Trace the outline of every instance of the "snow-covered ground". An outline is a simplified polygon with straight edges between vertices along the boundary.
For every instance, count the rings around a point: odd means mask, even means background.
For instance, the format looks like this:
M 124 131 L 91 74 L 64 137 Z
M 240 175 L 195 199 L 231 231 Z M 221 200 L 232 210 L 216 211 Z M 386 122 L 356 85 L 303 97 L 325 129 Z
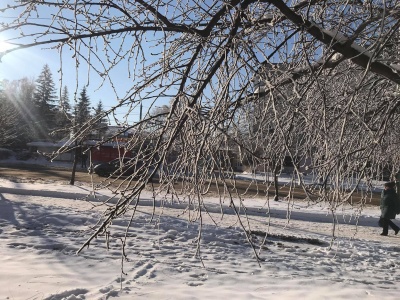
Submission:
M 209 215 L 203 213 L 203 225 L 199 252 L 202 261 L 196 257 L 200 222 L 189 222 L 197 216 L 192 212 L 185 211 L 185 202 L 171 201 L 163 197 L 157 197 L 154 217 L 150 191 L 144 194 L 127 235 L 125 251 L 128 260 L 121 260 L 121 245 L 130 216 L 114 222 L 110 229 L 110 238 L 108 251 L 104 237 L 98 238 L 80 253 L 75 253 L 91 234 L 91 228 L 102 214 L 104 207 L 98 206 L 100 202 L 83 200 L 90 191 L 90 186 L 82 183 L 72 186 L 58 182 L 35 182 L 11 181 L 0 178 L 0 299 L 45 299 L 49 300 L 74 299 L 312 299 L 397 299 L 400 291 L 400 236 L 395 236 L 392 231 L 388 237 L 381 237 L 377 222 L 379 215 L 379 207 L 369 207 L 360 212 L 344 207 L 339 211 L 333 240 L 332 216 L 324 205 L 312 206 L 302 202 L 290 203 L 291 215 L 288 222 L 287 213 L 288 203 L 283 201 L 271 201 L 266 207 L 264 199 L 244 198 L 248 220 L 243 223 L 254 232 L 252 237 L 260 257 L 261 261 L 257 260 L 228 202 L 223 204 L 224 216 L 220 214 L 219 198 L 206 198 Z M 111 191 L 101 190 L 98 196 L 102 200 L 111 195 Z M 267 240 L 262 244 L 264 232 L 269 232 Z

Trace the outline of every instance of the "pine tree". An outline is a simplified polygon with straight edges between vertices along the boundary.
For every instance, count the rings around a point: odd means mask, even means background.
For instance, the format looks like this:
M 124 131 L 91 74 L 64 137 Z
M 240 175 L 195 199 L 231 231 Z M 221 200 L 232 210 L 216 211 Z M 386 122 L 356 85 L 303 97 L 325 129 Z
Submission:
M 0 128 L 1 126 L 0 135 L 0 144 L 2 147 L 15 145 L 21 133 L 18 131 L 20 120 L 18 112 L 14 105 L 7 98 L 1 83 L 0 88 Z
M 108 119 L 104 118 L 104 110 L 102 101 L 100 100 L 97 105 L 96 109 L 95 110 L 95 114 L 96 124 L 97 138 L 100 139 L 102 138 L 107 130 L 108 125 L 107 124 L 107 120 Z
M 62 91 L 60 102 L 60 107 L 63 112 L 67 115 L 69 115 L 71 112 L 71 108 L 69 96 L 69 92 L 67 86 L 64 86 L 63 90 Z
M 36 124 L 35 109 L 33 99 L 35 88 L 35 84 L 34 79 L 22 78 L 22 79 L 13 81 L 3 80 L 1 84 L 3 91 L 3 96 L 7 102 L 13 106 L 12 114 L 14 114 L 19 121 L 15 126 L 18 138 L 13 142 L 13 146 L 20 148 L 26 147 L 26 143 L 32 141 L 35 137 L 34 124 Z M 10 114 L 11 109 L 8 105 L 2 108 L 7 108 Z M 5 115 L 0 118 L 8 118 L 8 115 Z
M 72 130 L 72 123 L 73 119 L 71 115 L 71 108 L 69 96 L 69 92 L 67 86 L 64 86 L 61 96 L 60 100 L 60 104 L 57 111 L 56 116 L 56 127 L 55 136 L 57 139 L 61 139 L 70 134 Z
M 90 112 L 90 102 L 85 85 L 81 92 L 77 102 L 74 108 L 74 126 L 73 133 L 85 131 L 82 127 L 85 127 L 86 122 L 88 122 L 91 117 Z M 70 184 L 73 185 L 75 181 L 75 173 L 78 161 L 83 158 L 83 150 L 84 152 L 83 143 L 86 138 L 88 134 L 84 132 L 84 134 L 80 136 L 80 141 L 76 140 L 75 139 L 74 161 L 72 169 L 72 173 L 70 181 Z
M 36 82 L 37 83 L 35 92 L 34 97 L 34 101 L 36 109 L 36 126 L 37 134 L 39 138 L 48 138 L 49 134 L 56 126 L 56 116 L 57 106 L 56 101 L 57 99 L 55 86 L 49 66 L 46 64 L 43 69 Z
M 95 110 L 95 117 L 99 117 L 104 111 L 103 104 L 101 100 L 100 100 L 97 105 L 96 109 Z
M 90 100 L 87 94 L 87 92 L 86 87 L 83 87 L 83 88 L 78 99 L 78 102 L 75 107 L 75 125 L 79 127 L 83 125 L 89 120 L 91 116 L 90 111 Z
M 26 146 L 26 143 L 33 140 L 35 135 L 33 133 L 34 123 L 33 119 L 35 115 L 34 95 L 35 89 L 35 78 L 25 78 L 18 80 L 18 87 L 16 96 L 19 102 L 18 110 L 21 115 L 24 122 L 20 124 L 19 130 L 22 134 L 19 139 L 23 144 L 23 146 Z

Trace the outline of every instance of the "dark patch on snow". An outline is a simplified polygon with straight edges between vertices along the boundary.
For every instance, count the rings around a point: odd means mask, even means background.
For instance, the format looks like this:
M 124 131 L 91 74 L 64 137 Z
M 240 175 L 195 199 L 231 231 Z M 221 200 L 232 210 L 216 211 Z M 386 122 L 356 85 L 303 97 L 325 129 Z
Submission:
M 323 241 L 316 238 L 299 237 L 295 236 L 278 234 L 268 234 L 267 237 L 267 241 L 270 240 L 279 240 L 288 242 L 301 243 L 307 243 L 312 245 L 321 246 L 328 245 L 328 243 Z M 266 234 L 266 232 L 262 231 L 250 231 L 252 232 L 247 232 L 252 235 L 259 236 L 263 238 L 265 238 Z

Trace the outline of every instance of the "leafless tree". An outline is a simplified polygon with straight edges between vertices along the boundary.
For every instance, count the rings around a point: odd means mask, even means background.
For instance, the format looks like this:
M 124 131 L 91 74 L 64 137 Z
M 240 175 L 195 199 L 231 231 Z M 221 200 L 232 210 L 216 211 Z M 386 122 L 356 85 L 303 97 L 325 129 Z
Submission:
M 107 229 L 112 220 L 127 212 L 131 204 L 140 201 L 141 192 L 149 182 L 157 181 L 159 191 L 167 191 L 196 203 L 197 219 L 201 224 L 202 216 L 207 210 L 203 198 L 215 184 L 220 195 L 229 199 L 238 217 L 243 195 L 237 188 L 237 181 L 230 175 L 235 168 L 233 157 L 251 168 L 251 172 L 281 172 L 285 158 L 289 157 L 293 164 L 293 179 L 288 198 L 295 183 L 302 188 L 309 199 L 326 201 L 334 213 L 339 205 L 351 201 L 353 193 L 361 181 L 369 183 L 387 169 L 393 178 L 399 170 L 398 142 L 400 65 L 399 45 L 400 1 L 301 1 L 265 0 L 189 1 L 121 0 L 111 1 L 49 0 L 43 1 L 27 0 L 1 8 L 1 12 L 15 17 L 2 23 L 1 30 L 16 47 L 2 55 L 30 47 L 52 47 L 61 54 L 60 75 L 66 66 L 64 52 L 72 52 L 77 68 L 84 65 L 111 85 L 121 77 L 114 74 L 116 67 L 126 66 L 127 79 L 133 82 L 131 89 L 104 115 L 122 126 L 123 130 L 136 130 L 136 134 L 125 146 L 126 150 L 136 150 L 144 164 L 132 177 L 126 179 L 126 191 L 120 191 L 120 200 L 107 213 L 90 240 Z M 116 118 L 114 111 L 123 106 L 130 113 L 144 104 L 153 107 L 166 102 L 170 103 L 169 110 L 146 115 L 135 124 Z M 81 139 L 97 121 L 92 119 L 72 139 Z M 304 183 L 304 173 L 314 174 L 318 184 L 311 186 Z M 358 203 L 350 204 L 363 206 L 369 197 L 367 192 Z M 152 127 L 155 120 L 165 120 L 157 130 Z M 268 178 L 262 184 L 267 191 L 271 183 Z M 131 180 L 140 173 L 140 181 Z M 178 180 L 180 188 L 174 186 Z

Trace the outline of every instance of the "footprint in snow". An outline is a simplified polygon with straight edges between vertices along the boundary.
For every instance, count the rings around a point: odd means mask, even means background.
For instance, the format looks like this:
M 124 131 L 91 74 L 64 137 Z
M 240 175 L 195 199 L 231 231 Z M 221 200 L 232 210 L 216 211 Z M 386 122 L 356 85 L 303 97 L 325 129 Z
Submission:
M 194 287 L 203 285 L 203 283 L 201 282 L 188 282 L 187 285 L 189 286 L 193 286 Z
M 65 299 L 82 300 L 86 299 L 85 294 L 87 294 L 89 291 L 86 289 L 82 289 L 78 288 L 78 289 L 69 290 L 59 293 L 50 295 L 42 300 L 61 300 Z
M 154 271 L 154 267 L 153 264 L 149 263 L 145 263 L 147 264 L 142 265 L 138 270 L 133 278 L 135 280 L 144 276 L 147 274 L 148 274 L 147 277 L 148 278 L 150 279 L 155 277 L 156 276 Z
M 206 281 L 208 279 L 208 275 L 206 273 L 202 273 L 200 274 L 190 274 L 189 276 L 198 280 L 202 281 Z

